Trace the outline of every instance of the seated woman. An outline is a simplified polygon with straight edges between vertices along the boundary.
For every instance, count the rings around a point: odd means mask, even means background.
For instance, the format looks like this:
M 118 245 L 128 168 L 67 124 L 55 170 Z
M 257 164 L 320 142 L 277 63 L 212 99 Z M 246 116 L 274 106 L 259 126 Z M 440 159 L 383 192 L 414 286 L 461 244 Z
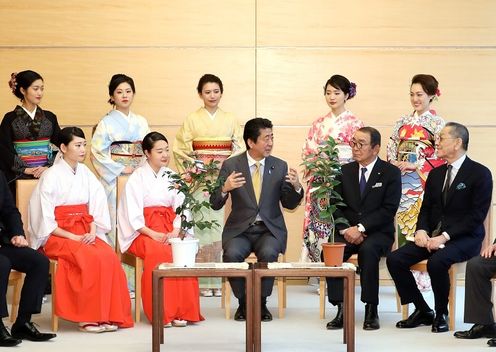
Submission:
M 85 157 L 86 140 L 83 131 L 77 127 L 66 127 L 59 132 L 58 145 L 63 157 L 58 159 L 51 168 L 44 172 L 32 195 L 29 205 L 30 232 L 35 236 L 31 239 L 31 246 L 36 249 L 42 246 L 46 256 L 59 262 L 55 280 L 57 294 L 55 304 L 56 314 L 63 319 L 79 322 L 80 330 L 87 332 L 115 331 L 119 327 L 132 327 L 131 304 L 125 276 L 120 262 L 113 248 L 107 243 L 105 234 L 110 228 L 110 218 L 105 194 L 102 186 L 91 171 L 82 163 Z
M 134 172 L 129 178 L 122 196 L 119 201 L 117 220 L 119 245 L 122 252 L 129 252 L 144 260 L 144 270 L 142 282 L 142 298 L 145 315 L 152 322 L 152 271 L 159 263 L 172 262 L 172 253 L 168 239 L 179 235 L 181 220 L 180 216 L 176 215 L 175 210 L 184 200 L 184 195 L 175 190 L 170 190 L 171 180 L 168 174 L 173 171 L 167 167 L 170 159 L 168 141 L 161 133 L 152 132 L 143 137 L 142 148 L 146 157 L 146 162 L 138 168 Z M 203 320 L 199 306 L 199 287 L 197 278 L 167 278 L 164 283 L 164 323 L 166 327 L 173 326 L 184 327 L 189 322 L 197 322 Z

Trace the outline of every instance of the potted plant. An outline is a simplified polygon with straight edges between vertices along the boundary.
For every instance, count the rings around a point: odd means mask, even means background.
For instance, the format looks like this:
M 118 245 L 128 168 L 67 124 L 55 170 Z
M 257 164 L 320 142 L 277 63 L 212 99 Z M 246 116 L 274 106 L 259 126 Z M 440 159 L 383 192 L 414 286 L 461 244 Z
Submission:
M 185 198 L 182 204 L 175 209 L 176 214 L 181 215 L 181 229 L 178 239 L 173 239 L 169 240 L 172 246 L 173 261 L 175 265 L 182 266 L 193 266 L 198 249 L 198 239 L 189 238 L 185 239 L 189 229 L 195 227 L 201 230 L 208 229 L 221 225 L 216 220 L 212 220 L 204 217 L 202 209 L 211 209 L 210 203 L 206 200 L 213 191 L 223 183 L 221 179 L 217 178 L 218 172 L 218 161 L 212 161 L 206 164 L 200 160 L 187 160 L 183 162 L 185 170 L 182 174 L 167 172 L 172 182 L 170 189 L 175 189 L 179 192 L 184 194 Z M 199 192 L 203 192 L 206 197 L 200 197 L 194 196 Z
M 341 173 L 341 165 L 339 162 L 338 150 L 336 141 L 330 136 L 327 141 L 321 144 L 316 153 L 309 153 L 301 165 L 305 167 L 306 173 L 311 175 L 309 180 L 310 186 L 310 197 L 314 199 L 319 209 L 317 217 L 322 221 L 333 224 L 329 238 L 329 242 L 322 244 L 323 255 L 326 266 L 341 266 L 342 264 L 345 243 L 335 243 L 335 225 L 339 223 L 349 224 L 346 218 L 341 217 L 335 218 L 335 214 L 337 207 L 345 205 L 341 196 L 336 190 L 336 186 L 340 184 L 338 177 Z

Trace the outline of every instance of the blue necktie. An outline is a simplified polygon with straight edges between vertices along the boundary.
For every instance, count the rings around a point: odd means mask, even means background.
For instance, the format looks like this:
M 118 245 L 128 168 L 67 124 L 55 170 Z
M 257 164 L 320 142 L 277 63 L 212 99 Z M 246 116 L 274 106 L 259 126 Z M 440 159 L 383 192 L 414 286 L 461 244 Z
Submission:
M 366 181 L 365 174 L 367 170 L 368 169 L 364 167 L 362 168 L 361 169 L 361 174 L 359 186 L 360 190 L 360 195 L 363 195 L 364 192 L 366 187 Z

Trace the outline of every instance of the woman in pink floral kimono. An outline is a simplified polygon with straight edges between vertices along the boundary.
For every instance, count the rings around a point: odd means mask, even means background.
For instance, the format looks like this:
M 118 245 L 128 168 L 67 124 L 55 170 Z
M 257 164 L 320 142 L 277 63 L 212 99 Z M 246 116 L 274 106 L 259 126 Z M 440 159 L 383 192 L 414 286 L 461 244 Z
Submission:
M 344 164 L 352 160 L 352 154 L 349 142 L 356 130 L 364 126 L 362 122 L 346 109 L 345 105 L 347 100 L 353 98 L 356 93 L 356 84 L 349 81 L 346 77 L 339 75 L 333 75 L 326 83 L 324 87 L 324 94 L 326 102 L 331 109 L 326 115 L 321 117 L 314 121 L 310 129 L 303 148 L 302 157 L 304 159 L 311 153 L 316 152 L 319 146 L 324 143 L 329 137 L 333 137 L 338 144 L 339 156 L 340 162 Z M 307 188 L 305 202 L 305 213 L 303 233 L 303 245 L 301 259 L 302 261 L 321 262 L 321 243 L 327 242 L 334 223 L 321 221 L 317 215 L 319 211 L 318 205 L 316 201 L 312 196 L 309 186 L 313 176 L 311 170 L 305 170 L 305 174 L 307 182 Z

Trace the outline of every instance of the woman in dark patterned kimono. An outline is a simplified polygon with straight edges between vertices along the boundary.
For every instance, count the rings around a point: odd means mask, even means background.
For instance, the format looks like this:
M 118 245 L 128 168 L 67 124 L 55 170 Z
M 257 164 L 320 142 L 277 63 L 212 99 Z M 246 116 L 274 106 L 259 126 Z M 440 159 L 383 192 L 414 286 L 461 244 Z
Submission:
M 12 73 L 9 85 L 12 92 L 21 101 L 21 105 L 17 105 L 14 110 L 5 114 L 0 127 L 2 150 L 0 154 L 10 188 L 15 198 L 15 180 L 21 178 L 39 178 L 46 169 L 53 164 L 55 153 L 53 153 L 57 135 L 60 130 L 56 115 L 49 111 L 43 110 L 39 105 L 44 95 L 44 81 L 40 74 L 30 70 L 17 73 Z

